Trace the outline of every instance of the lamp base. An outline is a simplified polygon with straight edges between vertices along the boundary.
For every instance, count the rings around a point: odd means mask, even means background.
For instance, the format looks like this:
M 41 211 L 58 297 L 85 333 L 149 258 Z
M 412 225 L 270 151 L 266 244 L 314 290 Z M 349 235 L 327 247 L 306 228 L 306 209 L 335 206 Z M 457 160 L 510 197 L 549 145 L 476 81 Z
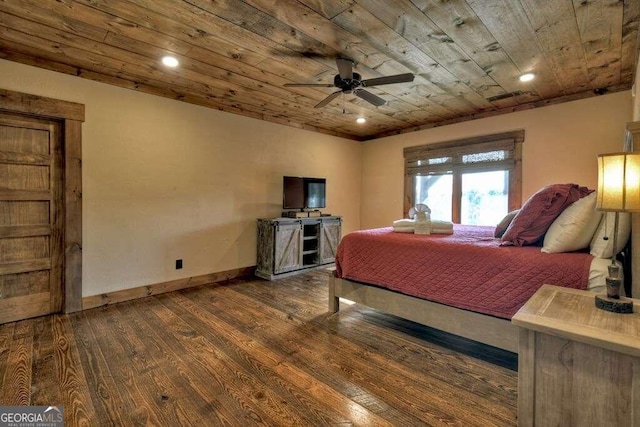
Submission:
M 633 303 L 630 299 L 626 298 L 615 299 L 600 295 L 596 295 L 595 300 L 595 304 L 597 308 L 607 311 L 617 313 L 624 314 L 628 314 L 633 313 Z

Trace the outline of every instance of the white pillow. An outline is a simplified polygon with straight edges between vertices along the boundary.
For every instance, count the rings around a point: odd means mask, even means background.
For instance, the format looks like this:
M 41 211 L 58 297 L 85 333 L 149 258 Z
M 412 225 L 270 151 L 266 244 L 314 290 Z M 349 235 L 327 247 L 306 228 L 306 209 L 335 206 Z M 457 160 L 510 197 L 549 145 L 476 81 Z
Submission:
M 615 218 L 615 212 L 607 212 L 602 218 L 598 227 L 590 243 L 590 254 L 596 257 L 603 258 L 611 258 L 613 247 L 613 234 Z M 617 245 L 616 254 L 620 252 L 626 245 L 629 239 L 631 230 L 631 213 L 619 213 L 619 221 Z M 604 240 L 605 235 L 609 240 Z
M 594 192 L 589 195 L 573 203 L 562 212 L 553 222 L 550 226 L 545 235 L 541 251 L 548 253 L 555 253 L 576 251 L 588 247 L 599 224 L 602 214 L 595 210 L 596 204 L 596 193 Z

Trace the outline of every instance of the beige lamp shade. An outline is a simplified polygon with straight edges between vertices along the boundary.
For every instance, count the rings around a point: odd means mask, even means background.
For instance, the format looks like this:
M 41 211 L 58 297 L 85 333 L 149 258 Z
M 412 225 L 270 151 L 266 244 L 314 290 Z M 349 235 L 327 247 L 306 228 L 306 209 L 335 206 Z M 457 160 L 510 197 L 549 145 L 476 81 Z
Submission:
M 629 152 L 627 153 L 615 153 L 598 155 L 598 170 L 597 209 L 605 211 L 632 212 L 640 212 L 640 153 Z

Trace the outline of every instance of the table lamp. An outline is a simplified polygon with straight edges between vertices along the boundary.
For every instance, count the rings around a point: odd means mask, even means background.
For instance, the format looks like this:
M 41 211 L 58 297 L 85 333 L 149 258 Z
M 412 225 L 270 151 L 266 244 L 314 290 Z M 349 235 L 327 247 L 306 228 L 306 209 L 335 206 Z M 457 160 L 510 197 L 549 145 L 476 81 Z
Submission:
M 620 289 L 622 282 L 620 275 L 620 267 L 616 264 L 619 212 L 640 212 L 640 152 L 625 152 L 598 155 L 598 184 L 596 209 L 600 211 L 615 212 L 613 239 L 612 261 L 608 268 L 609 275 L 606 279 L 606 295 L 596 295 L 596 307 L 605 310 L 618 313 L 633 313 L 633 304 L 631 300 L 620 297 Z

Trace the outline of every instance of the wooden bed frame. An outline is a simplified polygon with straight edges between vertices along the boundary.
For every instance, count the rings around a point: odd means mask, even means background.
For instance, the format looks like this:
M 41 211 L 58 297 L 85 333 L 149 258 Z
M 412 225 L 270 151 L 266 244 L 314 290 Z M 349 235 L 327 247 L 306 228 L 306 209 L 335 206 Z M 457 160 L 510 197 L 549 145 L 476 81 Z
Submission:
M 334 313 L 339 311 L 339 297 L 427 326 L 513 352 L 518 352 L 519 329 L 508 320 L 456 308 L 410 296 L 371 285 L 339 278 L 332 276 L 329 282 L 329 312 Z

